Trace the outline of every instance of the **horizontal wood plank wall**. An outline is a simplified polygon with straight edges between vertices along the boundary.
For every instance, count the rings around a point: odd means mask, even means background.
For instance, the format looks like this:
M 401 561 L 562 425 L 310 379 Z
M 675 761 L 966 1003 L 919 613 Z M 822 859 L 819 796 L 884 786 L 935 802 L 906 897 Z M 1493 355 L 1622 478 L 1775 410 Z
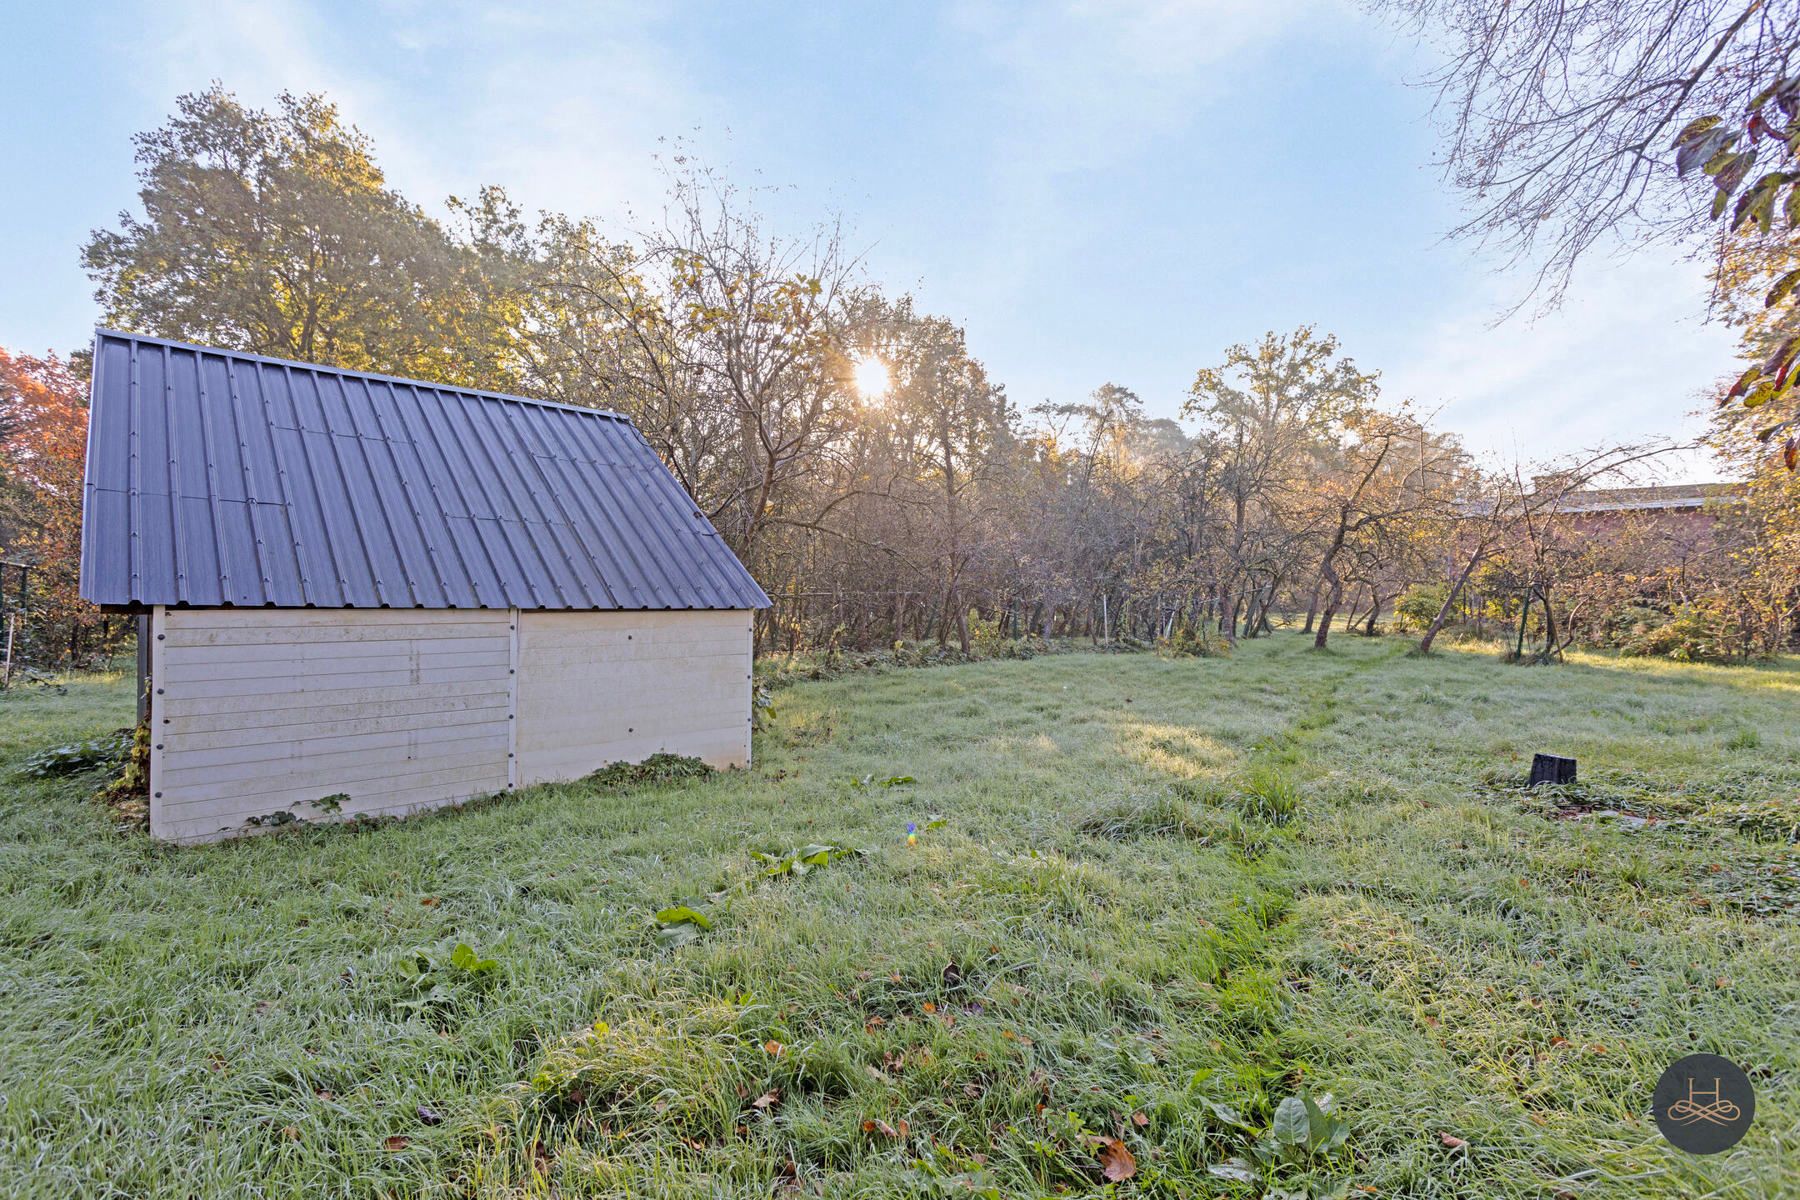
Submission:
M 151 832 L 158 839 L 197 843 L 252 832 L 250 820 L 283 810 L 303 819 L 400 814 L 507 789 L 514 615 L 504 610 L 389 610 L 159 609 L 154 620 L 153 762 Z M 314 802 L 340 792 L 349 796 L 339 813 L 326 813 Z
M 750 760 L 751 617 L 748 611 L 524 612 L 519 617 L 517 784 L 576 778 L 610 762 L 638 761 L 660 751 L 698 757 L 716 767 L 745 766 Z

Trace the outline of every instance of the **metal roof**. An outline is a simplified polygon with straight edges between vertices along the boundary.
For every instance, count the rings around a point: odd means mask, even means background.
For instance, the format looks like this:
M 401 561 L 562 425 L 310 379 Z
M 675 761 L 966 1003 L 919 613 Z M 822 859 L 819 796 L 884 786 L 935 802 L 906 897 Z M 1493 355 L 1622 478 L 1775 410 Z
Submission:
M 94 353 L 82 549 L 81 595 L 107 605 L 390 607 L 602 610 L 762 608 L 768 598 L 627 417 L 620 414 L 99 330 Z

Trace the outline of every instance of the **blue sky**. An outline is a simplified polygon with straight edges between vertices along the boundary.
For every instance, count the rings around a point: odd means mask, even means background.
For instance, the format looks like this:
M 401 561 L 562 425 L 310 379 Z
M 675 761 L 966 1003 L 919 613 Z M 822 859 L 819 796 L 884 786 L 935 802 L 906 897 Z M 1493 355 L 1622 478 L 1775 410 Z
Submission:
M 876 280 L 967 326 L 972 347 L 1020 405 L 1075 399 L 1108 380 L 1134 388 L 1156 414 L 1174 415 L 1196 368 L 1216 362 L 1227 345 L 1308 321 L 1338 334 L 1363 366 L 1381 369 L 1387 394 L 1414 398 L 1483 454 L 1538 456 L 1614 440 L 1697 433 L 1703 392 L 1733 361 L 1730 333 L 1704 321 L 1704 271 L 1667 250 L 1587 263 L 1561 309 L 1535 320 L 1494 321 L 1524 294 L 1525 277 L 1493 273 L 1468 246 L 1443 241 L 1458 205 L 1435 171 L 1429 93 L 1409 86 L 1434 60 L 1350 4 L 1326 0 L 1102 0 L 1055 4 L 548 3 L 508 8 L 455 1 L 322 4 L 173 1 L 147 17 L 139 4 L 31 5 L 8 20 L 14 53 L 0 77 L 0 120 L 16 180 L 0 197 L 0 345 L 31 352 L 84 345 L 96 311 L 77 253 L 88 232 L 135 202 L 129 135 L 162 122 L 178 94 L 220 80 L 249 102 L 266 103 L 279 89 L 324 90 L 372 137 L 392 183 L 426 206 L 496 181 L 527 206 L 601 216 L 622 231 L 659 208 L 658 155 L 677 137 L 740 183 L 768 188 L 761 203 L 777 226 L 797 232 L 838 211 Z M 1676 479 L 1712 474 L 1697 457 L 1677 466 Z

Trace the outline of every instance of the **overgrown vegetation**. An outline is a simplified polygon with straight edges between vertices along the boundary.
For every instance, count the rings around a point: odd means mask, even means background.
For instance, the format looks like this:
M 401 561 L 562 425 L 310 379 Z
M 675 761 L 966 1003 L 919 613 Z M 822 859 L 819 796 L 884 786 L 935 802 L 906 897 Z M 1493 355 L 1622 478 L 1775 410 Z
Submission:
M 658 752 L 637 763 L 622 762 L 610 764 L 587 775 L 581 782 L 591 787 L 602 789 L 617 789 L 702 778 L 713 773 L 713 769 L 698 758 L 662 752 Z
M 1558 670 L 1518 670 L 1455 647 L 1418 659 L 1399 640 L 1347 638 L 1327 655 L 1280 631 L 1219 660 L 1059 655 L 917 672 L 870 672 L 789 687 L 748 772 L 539 787 L 463 810 L 367 828 L 295 826 L 274 836 L 197 849 L 159 848 L 87 798 L 100 773 L 38 779 L 9 771 L 0 813 L 0 1096 L 0 1190 L 9 1195 L 782 1196 L 1116 1196 L 1757 1197 L 1800 1192 L 1800 1169 L 1787 1149 L 1800 1090 L 1794 1038 L 1800 665 L 1694 666 L 1576 654 Z M 1696 1048 L 1733 1057 L 1756 1081 L 1758 1122 L 1731 1153 L 1698 1159 L 1669 1149 L 1645 1115 L 1650 1088 L 1666 1063 Z M 130 721 L 129 685 L 117 678 L 0 697 L 0 762 L 95 737 Z M 1579 756 L 1579 787 L 1530 791 L 1522 784 L 1534 750 Z

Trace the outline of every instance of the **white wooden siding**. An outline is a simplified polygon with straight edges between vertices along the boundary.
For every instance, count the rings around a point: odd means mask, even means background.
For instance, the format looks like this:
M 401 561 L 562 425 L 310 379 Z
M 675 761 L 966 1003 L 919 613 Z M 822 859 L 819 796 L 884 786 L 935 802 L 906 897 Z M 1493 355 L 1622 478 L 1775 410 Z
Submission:
M 514 614 L 500 610 L 378 610 L 158 609 L 153 616 L 152 775 L 151 831 L 157 838 L 191 843 L 248 833 L 250 820 L 283 810 L 308 819 L 330 818 L 313 803 L 336 793 L 350 796 L 338 816 L 399 814 L 507 789 L 512 731 Z
M 752 629 L 749 611 L 535 612 L 468 610 L 157 609 L 152 616 L 152 835 L 184 843 L 214 840 L 266 828 L 248 822 L 283 810 L 303 819 L 402 814 L 542 781 L 575 778 L 609 762 L 640 760 L 659 751 L 693 755 L 719 767 L 749 764 Z M 337 813 L 324 813 L 315 802 L 339 793 L 349 796 Z
M 517 784 L 576 778 L 612 761 L 638 761 L 660 751 L 696 756 L 717 767 L 746 766 L 750 759 L 751 614 L 745 611 L 587 612 L 523 612 L 518 621 Z

